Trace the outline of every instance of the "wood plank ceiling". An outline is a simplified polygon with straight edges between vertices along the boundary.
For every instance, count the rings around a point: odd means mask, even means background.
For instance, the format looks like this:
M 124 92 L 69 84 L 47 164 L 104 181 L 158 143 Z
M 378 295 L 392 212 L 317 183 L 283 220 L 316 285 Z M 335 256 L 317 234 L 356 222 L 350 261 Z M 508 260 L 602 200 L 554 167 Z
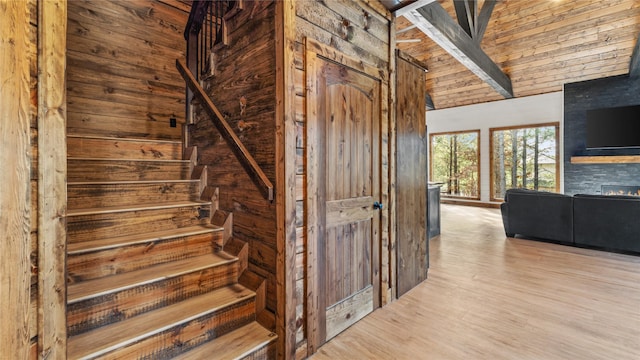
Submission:
M 629 73 L 631 59 L 640 31 L 640 0 L 540 0 L 533 1 L 517 0 L 503 0 L 496 4 L 481 42 L 480 47 L 511 80 L 514 96 L 519 97 L 561 91 L 563 84 Z M 502 95 L 439 46 L 418 28 L 408 29 L 413 24 L 403 17 L 399 17 L 397 23 L 397 48 L 426 64 L 429 69 L 426 82 L 428 92 L 433 100 L 436 109 L 446 108 L 505 99 Z M 453 0 L 437 0 L 455 22 L 456 16 Z M 397 0 L 387 0 L 387 7 L 401 6 L 405 3 Z M 484 0 L 478 0 L 478 9 L 482 9 Z

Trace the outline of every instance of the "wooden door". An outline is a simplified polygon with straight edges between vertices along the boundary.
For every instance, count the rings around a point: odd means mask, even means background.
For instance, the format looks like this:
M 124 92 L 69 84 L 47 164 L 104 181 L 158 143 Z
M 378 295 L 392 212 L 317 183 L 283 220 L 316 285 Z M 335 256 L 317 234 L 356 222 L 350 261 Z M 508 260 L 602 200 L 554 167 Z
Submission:
M 309 89 L 307 101 L 308 121 L 308 187 L 308 248 L 308 277 L 310 306 L 308 311 L 315 343 L 319 345 L 330 339 L 369 313 L 380 304 L 379 264 L 380 230 L 380 211 L 373 205 L 380 200 L 380 153 L 381 85 L 378 79 L 349 67 L 323 58 L 312 52 L 307 58 L 307 72 Z
M 424 69 L 399 56 L 396 61 L 397 67 L 397 100 L 396 104 L 397 138 L 396 168 L 397 218 L 397 293 L 398 297 L 426 279 L 428 267 L 427 208 L 427 145 L 425 113 L 425 80 Z

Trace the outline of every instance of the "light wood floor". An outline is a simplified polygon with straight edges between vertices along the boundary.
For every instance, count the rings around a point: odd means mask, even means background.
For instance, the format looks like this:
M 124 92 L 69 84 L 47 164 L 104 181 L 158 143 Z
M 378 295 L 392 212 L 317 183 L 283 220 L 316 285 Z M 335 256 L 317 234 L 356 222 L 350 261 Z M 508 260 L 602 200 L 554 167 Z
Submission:
M 430 241 L 430 268 L 427 280 L 390 305 L 376 311 L 320 348 L 312 359 L 578 359 L 640 359 L 640 257 L 610 253 L 520 239 L 505 238 L 499 210 L 449 205 L 442 205 L 442 235 Z

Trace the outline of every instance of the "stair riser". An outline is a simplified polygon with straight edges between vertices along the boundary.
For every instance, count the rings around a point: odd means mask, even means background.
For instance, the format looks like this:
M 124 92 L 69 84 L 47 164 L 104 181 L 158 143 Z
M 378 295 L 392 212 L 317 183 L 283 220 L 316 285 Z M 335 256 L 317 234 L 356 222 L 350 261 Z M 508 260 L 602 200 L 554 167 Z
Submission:
M 224 251 L 239 258 L 240 266 L 240 272 L 242 273 L 248 266 L 248 245 L 246 242 L 233 238 L 227 242 L 224 246 Z
M 253 360 L 276 359 L 276 342 L 274 341 L 261 348 L 256 350 L 252 353 L 238 360 Z
M 132 204 L 154 203 L 158 203 L 170 201 L 190 201 L 199 200 L 199 183 L 195 182 L 176 183 L 174 182 L 161 182 L 163 183 L 140 184 L 80 184 L 76 185 L 72 184 L 68 186 L 68 209 L 80 209 L 95 208 L 117 206 L 124 206 Z
M 202 294 L 237 282 L 238 274 L 238 267 L 237 262 L 221 265 L 187 274 L 128 289 L 74 303 L 67 306 L 67 322 L 69 336 L 77 334 L 119 321 L 124 320 L 143 313 L 184 300 L 190 297 Z
M 67 275 L 69 284 L 116 274 L 137 270 L 150 266 L 207 254 L 214 252 L 222 240 L 222 232 L 208 233 L 149 242 L 81 254 L 69 254 L 67 261 Z
M 67 140 L 68 157 L 101 158 L 142 159 L 147 159 L 182 160 L 182 154 L 181 143 L 145 141 L 139 141 L 124 139 L 105 139 L 74 137 L 69 137 Z
M 174 229 L 200 224 L 206 224 L 210 216 L 210 204 L 196 206 L 126 212 L 72 216 L 67 217 L 67 242 L 71 243 L 108 238 L 115 236 L 122 236 Z
M 199 318 L 177 327 L 172 328 L 128 346 L 117 349 L 99 359 L 152 359 L 157 360 L 170 359 L 197 346 L 221 336 L 249 323 L 255 318 L 253 300 L 247 300 L 216 312 Z M 212 354 L 212 359 L 216 358 L 215 354 Z
M 96 181 L 128 181 L 151 180 L 174 180 L 189 179 L 189 167 L 188 163 L 180 162 L 142 161 L 116 161 L 94 160 L 84 160 L 70 159 L 68 162 L 68 181 L 73 182 Z

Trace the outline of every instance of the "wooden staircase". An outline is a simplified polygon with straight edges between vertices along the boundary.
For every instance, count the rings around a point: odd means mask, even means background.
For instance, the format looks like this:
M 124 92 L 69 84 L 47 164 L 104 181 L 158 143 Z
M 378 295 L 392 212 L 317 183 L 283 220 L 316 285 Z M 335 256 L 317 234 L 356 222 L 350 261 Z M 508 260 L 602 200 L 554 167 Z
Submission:
M 265 282 L 247 270 L 247 244 L 231 237 L 232 215 L 217 209 L 217 190 L 206 186 L 206 171 L 191 160 L 182 160 L 182 142 L 176 141 L 111 138 L 68 135 L 67 295 L 68 359 L 172 359 L 266 359 L 275 357 L 275 335 L 256 322 L 256 317 L 265 307 Z

